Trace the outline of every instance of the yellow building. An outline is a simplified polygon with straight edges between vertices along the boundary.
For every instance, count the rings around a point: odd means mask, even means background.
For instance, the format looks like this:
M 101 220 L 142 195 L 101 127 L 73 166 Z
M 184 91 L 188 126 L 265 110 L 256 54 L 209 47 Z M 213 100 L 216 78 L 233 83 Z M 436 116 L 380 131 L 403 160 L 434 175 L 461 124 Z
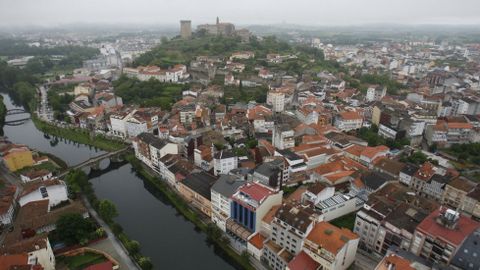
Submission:
M 23 147 L 12 148 L 5 153 L 4 154 L 3 159 L 6 165 L 9 169 L 9 170 L 13 172 L 21 169 L 25 167 L 32 166 L 34 165 L 34 161 L 32 156 L 32 152 L 26 147 L 22 146 Z

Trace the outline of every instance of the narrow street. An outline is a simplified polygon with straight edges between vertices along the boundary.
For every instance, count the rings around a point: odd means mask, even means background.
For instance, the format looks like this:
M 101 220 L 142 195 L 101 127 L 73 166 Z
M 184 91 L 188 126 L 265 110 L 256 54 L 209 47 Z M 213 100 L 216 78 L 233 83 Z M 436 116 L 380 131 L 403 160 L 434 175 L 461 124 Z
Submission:
M 83 195 L 82 199 L 89 212 L 94 219 L 104 228 L 106 233 L 108 237 L 108 241 L 113 245 L 114 250 L 107 252 L 120 262 L 120 269 L 132 269 L 132 270 L 136 269 L 141 270 L 128 254 L 128 252 L 119 241 L 115 236 L 108 225 L 100 218 L 97 212 L 93 208 L 88 201 Z

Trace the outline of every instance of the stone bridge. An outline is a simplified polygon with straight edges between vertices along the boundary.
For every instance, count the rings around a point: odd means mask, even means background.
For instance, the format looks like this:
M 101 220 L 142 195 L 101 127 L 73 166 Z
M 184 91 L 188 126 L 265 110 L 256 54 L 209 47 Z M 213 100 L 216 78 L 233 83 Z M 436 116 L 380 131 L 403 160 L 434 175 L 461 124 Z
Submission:
M 4 123 L 5 125 L 10 126 L 15 126 L 22 125 L 23 123 L 31 118 L 30 114 L 25 110 L 23 109 L 11 109 L 6 111 L 6 117 L 14 115 L 25 114 L 27 114 L 25 116 L 19 119 L 8 120 L 6 119 Z
M 7 110 L 6 114 L 7 116 L 9 115 L 22 114 L 29 113 L 26 110 L 22 109 L 9 109 L 11 110 Z
M 59 178 L 63 178 L 66 174 L 67 175 L 70 170 L 79 169 L 81 169 L 87 167 L 98 170 L 100 168 L 99 166 L 101 161 L 107 159 L 109 159 L 116 162 L 121 161 L 121 157 L 120 157 L 123 153 L 128 151 L 130 150 L 130 146 L 111 152 L 108 152 L 98 156 L 94 157 L 91 158 L 79 164 L 70 167 L 65 171 L 56 176 Z

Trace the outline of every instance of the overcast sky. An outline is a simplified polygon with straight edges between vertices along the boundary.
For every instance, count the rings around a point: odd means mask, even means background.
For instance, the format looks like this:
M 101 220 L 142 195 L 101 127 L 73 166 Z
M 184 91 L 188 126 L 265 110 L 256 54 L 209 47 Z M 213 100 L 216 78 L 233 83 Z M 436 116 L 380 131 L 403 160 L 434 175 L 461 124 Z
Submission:
M 244 25 L 253 24 L 272 24 L 283 23 L 309 25 L 348 25 L 378 23 L 422 24 L 480 24 L 480 0 L 323 0 L 172 0 L 0 0 L 0 26 L 27 26 L 31 25 L 46 26 L 57 26 L 65 24 L 77 23 L 142 24 L 175 24 L 181 19 L 191 19 L 194 25 L 209 22 L 214 22 L 216 15 L 222 20 Z

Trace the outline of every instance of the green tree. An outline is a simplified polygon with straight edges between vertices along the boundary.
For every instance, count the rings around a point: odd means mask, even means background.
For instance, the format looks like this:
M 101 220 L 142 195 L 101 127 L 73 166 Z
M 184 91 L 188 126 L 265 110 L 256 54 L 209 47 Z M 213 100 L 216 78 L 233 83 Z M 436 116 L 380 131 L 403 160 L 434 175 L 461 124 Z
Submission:
M 77 194 L 81 193 L 89 184 L 88 179 L 88 177 L 83 171 L 79 170 L 72 170 L 66 175 L 65 180 L 69 189 L 70 193 Z
M 139 253 L 140 251 L 140 245 L 138 241 L 132 240 L 130 241 L 128 241 L 125 246 L 128 252 L 133 255 Z
M 85 240 L 88 240 L 91 233 L 94 232 L 95 228 L 94 224 L 88 219 L 84 219 L 82 214 L 72 213 L 61 215 L 56 224 L 56 232 L 59 236 L 62 241 L 69 245 L 77 244 L 82 242 L 85 243 Z
M 143 270 L 149 270 L 153 269 L 153 265 L 150 259 L 151 258 L 145 257 L 141 257 L 138 259 L 138 263 Z
M 112 219 L 118 216 L 118 212 L 115 205 L 110 201 L 108 200 L 103 200 L 99 202 L 98 209 L 99 213 L 106 222 L 110 223 L 114 220 Z

